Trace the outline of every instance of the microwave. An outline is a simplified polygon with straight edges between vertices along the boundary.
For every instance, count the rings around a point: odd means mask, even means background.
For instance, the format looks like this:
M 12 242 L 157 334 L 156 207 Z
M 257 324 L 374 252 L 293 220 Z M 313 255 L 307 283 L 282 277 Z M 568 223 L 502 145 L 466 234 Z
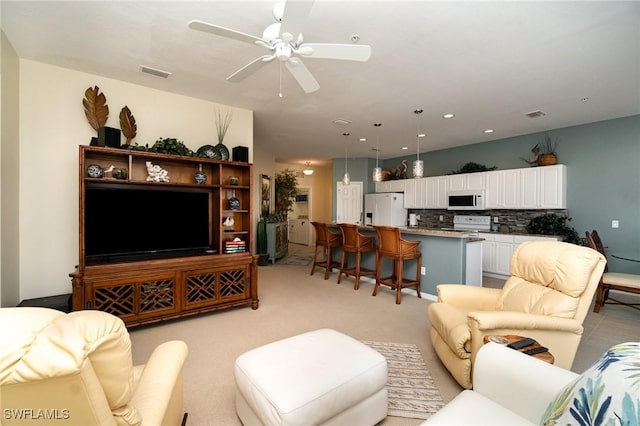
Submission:
M 466 191 L 454 191 L 448 193 L 448 210 L 485 210 L 485 201 L 484 192 L 479 190 L 470 190 Z

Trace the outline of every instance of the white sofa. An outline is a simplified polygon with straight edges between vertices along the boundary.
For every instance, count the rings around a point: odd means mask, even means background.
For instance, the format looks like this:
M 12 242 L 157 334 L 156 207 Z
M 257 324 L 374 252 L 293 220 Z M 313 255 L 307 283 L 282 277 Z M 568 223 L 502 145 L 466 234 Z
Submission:
M 479 350 L 473 372 L 474 389 L 463 391 L 442 409 L 427 420 L 423 425 L 506 425 L 623 424 L 640 424 L 640 383 L 638 376 L 640 361 L 640 342 L 626 342 L 613 346 L 582 374 L 577 374 L 492 342 L 487 344 Z
M 576 378 L 578 374 L 544 362 L 509 348 L 493 343 L 488 343 L 479 350 L 473 372 L 474 390 L 464 390 L 449 403 L 426 421 L 422 425 L 510 425 L 538 425 L 549 402 L 553 400 L 564 386 Z

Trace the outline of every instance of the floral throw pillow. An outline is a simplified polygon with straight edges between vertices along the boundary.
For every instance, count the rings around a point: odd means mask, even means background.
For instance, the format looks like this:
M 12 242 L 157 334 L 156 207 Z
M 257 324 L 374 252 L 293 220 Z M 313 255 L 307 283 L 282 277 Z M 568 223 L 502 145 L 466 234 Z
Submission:
M 564 388 L 548 406 L 541 420 L 541 425 L 548 426 L 580 425 L 625 426 L 640 425 L 640 342 L 629 342 L 616 345 L 611 348 L 591 367 Z

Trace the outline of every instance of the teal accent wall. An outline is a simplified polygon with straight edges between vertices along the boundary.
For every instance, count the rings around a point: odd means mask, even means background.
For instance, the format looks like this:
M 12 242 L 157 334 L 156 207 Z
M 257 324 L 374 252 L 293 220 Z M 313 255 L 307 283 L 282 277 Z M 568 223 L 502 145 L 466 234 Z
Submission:
M 609 254 L 618 253 L 633 254 L 640 257 L 640 115 L 626 117 L 547 131 L 551 137 L 560 139 L 557 152 L 560 163 L 567 165 L 567 206 L 571 224 L 582 237 L 587 230 L 597 229 L 607 247 L 609 266 L 614 271 L 640 274 L 640 262 L 632 262 L 615 259 Z M 475 162 L 489 167 L 496 166 L 502 170 L 529 166 L 523 159 L 529 157 L 531 148 L 542 139 L 544 132 L 502 139 L 443 150 L 421 153 L 420 158 L 425 162 L 425 176 L 445 175 L 459 169 L 468 162 Z M 403 159 L 408 159 L 409 173 L 415 155 L 384 160 L 382 168 L 396 168 Z M 613 219 L 620 221 L 620 229 L 610 228 Z M 375 166 L 370 166 L 363 175 L 371 183 L 370 171 Z M 349 166 L 353 181 L 355 171 Z M 344 173 L 344 163 L 337 160 L 341 166 Z M 334 160 L 334 174 L 338 170 Z

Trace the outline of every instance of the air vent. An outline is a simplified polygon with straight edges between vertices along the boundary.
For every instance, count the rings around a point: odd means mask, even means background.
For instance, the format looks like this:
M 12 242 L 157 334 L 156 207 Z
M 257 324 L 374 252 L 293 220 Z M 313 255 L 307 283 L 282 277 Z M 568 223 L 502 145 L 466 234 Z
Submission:
M 536 118 L 547 115 L 545 113 L 539 110 L 535 111 L 533 111 L 525 114 L 525 116 L 529 117 L 530 118 Z
M 141 71 L 148 74 L 163 78 L 169 78 L 167 77 L 171 75 L 171 73 L 166 71 L 160 70 L 145 66 L 141 66 Z
M 334 120 L 333 119 L 333 123 L 337 125 L 347 125 L 353 123 L 350 121 L 345 119 L 339 118 Z

